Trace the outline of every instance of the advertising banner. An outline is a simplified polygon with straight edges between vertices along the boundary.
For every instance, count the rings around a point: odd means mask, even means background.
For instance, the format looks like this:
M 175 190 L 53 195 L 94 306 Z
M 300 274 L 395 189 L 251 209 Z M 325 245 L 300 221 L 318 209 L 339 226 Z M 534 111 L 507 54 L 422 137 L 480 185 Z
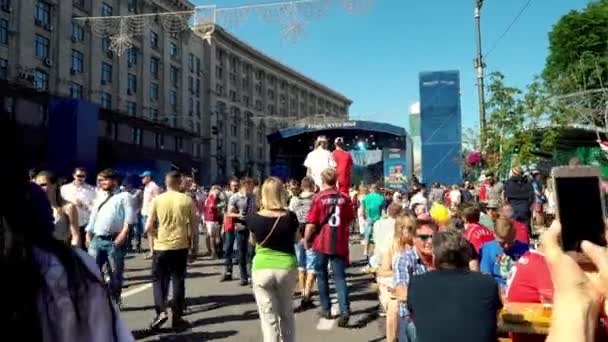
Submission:
M 407 168 L 406 151 L 402 149 L 397 149 L 385 148 L 383 150 L 384 172 L 384 186 L 389 189 L 397 191 L 407 191 L 407 176 L 406 172 Z

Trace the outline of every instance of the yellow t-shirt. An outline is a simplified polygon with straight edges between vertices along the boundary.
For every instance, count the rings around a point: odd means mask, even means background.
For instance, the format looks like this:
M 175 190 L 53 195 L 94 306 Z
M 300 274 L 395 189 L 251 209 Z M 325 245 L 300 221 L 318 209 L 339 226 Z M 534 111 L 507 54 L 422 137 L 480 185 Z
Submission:
M 185 249 L 190 248 L 190 244 L 191 222 L 194 212 L 192 199 L 188 196 L 179 192 L 170 190 L 157 196 L 152 203 L 150 211 L 150 215 L 156 215 L 158 224 L 157 232 L 157 236 L 154 241 L 154 249 L 159 251 Z

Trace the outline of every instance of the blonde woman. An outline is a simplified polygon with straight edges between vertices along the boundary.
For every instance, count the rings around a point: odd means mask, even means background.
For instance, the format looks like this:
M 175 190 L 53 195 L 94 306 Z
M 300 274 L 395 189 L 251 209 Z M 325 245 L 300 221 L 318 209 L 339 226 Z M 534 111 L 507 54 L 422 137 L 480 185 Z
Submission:
M 403 252 L 411 248 L 413 244 L 413 239 L 416 227 L 416 219 L 412 216 L 407 215 L 396 218 L 395 225 L 393 243 L 382 257 L 382 264 L 377 273 L 377 281 L 378 285 L 380 302 L 386 313 L 386 330 L 387 342 L 397 342 L 398 338 L 399 318 L 399 310 L 398 301 L 392 296 L 393 288 L 393 265 L 398 255 Z
M 286 195 L 281 180 L 275 177 L 270 177 L 263 183 L 260 194 L 261 210 L 245 218 L 247 228 L 251 231 L 251 238 L 255 246 L 255 254 L 252 264 L 252 282 L 254 294 L 258 308 L 264 342 L 292 342 L 295 338 L 295 322 L 292 298 L 297 281 L 297 264 L 294 245 L 298 238 L 298 230 L 299 224 L 296 214 L 286 209 Z
M 55 238 L 69 245 L 78 246 L 80 242 L 80 230 L 78 224 L 78 214 L 75 205 L 64 200 L 60 193 L 60 188 L 54 175 L 48 171 L 42 171 L 35 176 L 35 183 L 43 189 L 46 194 L 53 211 L 54 223 L 55 228 L 53 234 Z

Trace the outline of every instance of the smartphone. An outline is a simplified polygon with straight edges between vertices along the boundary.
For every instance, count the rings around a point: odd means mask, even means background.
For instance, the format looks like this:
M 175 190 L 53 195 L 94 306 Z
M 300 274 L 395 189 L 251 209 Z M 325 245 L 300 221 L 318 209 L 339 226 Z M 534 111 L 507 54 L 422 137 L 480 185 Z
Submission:
M 568 252 L 580 252 L 580 245 L 583 240 L 589 241 L 601 246 L 606 246 L 604 198 L 601 189 L 600 171 L 596 167 L 586 166 L 565 166 L 552 168 L 551 174 L 555 192 L 557 209 L 557 215 L 562 227 L 562 248 Z

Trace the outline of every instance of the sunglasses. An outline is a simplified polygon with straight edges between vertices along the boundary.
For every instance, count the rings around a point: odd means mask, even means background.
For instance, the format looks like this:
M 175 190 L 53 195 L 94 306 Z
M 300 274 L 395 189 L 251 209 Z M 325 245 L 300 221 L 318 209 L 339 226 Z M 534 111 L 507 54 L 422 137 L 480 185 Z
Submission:
M 417 236 L 421 241 L 425 242 L 430 239 L 432 239 L 433 235 L 431 234 L 422 234 Z

